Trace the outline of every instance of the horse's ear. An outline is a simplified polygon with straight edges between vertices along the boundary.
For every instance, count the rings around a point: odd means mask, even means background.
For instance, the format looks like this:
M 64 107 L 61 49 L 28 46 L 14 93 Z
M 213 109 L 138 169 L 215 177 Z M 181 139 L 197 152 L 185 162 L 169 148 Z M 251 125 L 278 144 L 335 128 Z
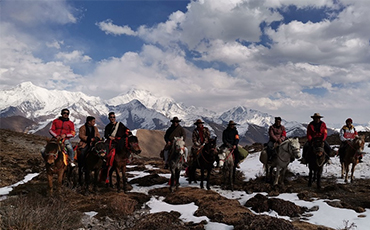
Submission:
M 47 137 L 45 138 L 46 142 L 48 142 L 52 139 L 48 137 Z

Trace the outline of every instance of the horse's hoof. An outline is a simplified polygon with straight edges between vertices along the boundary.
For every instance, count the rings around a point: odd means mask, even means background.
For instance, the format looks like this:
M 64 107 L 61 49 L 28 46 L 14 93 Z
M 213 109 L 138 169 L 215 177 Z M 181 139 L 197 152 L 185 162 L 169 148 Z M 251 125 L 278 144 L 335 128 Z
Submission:
M 207 190 L 210 190 L 211 189 L 210 186 L 207 186 Z
M 202 185 L 199 186 L 201 187 L 199 188 L 204 189 L 204 186 Z

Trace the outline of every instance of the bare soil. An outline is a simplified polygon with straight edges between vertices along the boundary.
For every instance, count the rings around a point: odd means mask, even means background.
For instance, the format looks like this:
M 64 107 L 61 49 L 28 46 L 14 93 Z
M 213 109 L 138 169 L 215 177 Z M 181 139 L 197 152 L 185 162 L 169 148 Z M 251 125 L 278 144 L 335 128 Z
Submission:
M 0 228 L 6 229 L 17 221 L 13 215 L 15 202 L 30 206 L 24 209 L 36 209 L 32 201 L 37 199 L 41 204 L 43 200 L 46 204 L 52 200 L 60 202 L 59 206 L 79 215 L 77 222 L 75 217 L 69 220 L 75 222 L 65 225 L 64 229 L 76 229 L 76 226 L 86 229 L 204 229 L 205 222 L 198 223 L 184 222 L 179 218 L 180 213 L 174 211 L 151 214 L 144 204 L 154 197 L 165 197 L 164 201 L 171 204 L 186 204 L 193 202 L 199 207 L 195 214 L 197 216 L 206 216 L 212 221 L 233 225 L 235 229 L 331 229 L 326 227 L 313 225 L 303 221 L 313 210 L 309 210 L 305 207 L 300 207 L 290 202 L 281 200 L 273 197 L 281 193 L 298 193 L 299 198 L 307 201 L 317 198 L 336 200 L 327 203 L 335 207 L 352 209 L 356 211 L 360 217 L 365 208 L 370 208 L 370 180 L 358 179 L 350 184 L 336 184 L 336 178 L 323 178 L 322 184 L 323 188 L 318 190 L 314 185 L 311 189 L 307 187 L 307 178 L 289 173 L 284 185 L 274 186 L 265 182 L 263 177 L 245 182 L 242 173 L 238 172 L 234 189 L 249 193 L 256 192 L 268 192 L 268 196 L 258 195 L 248 201 L 245 205 L 241 205 L 237 200 L 228 199 L 215 192 L 193 187 L 180 188 L 171 194 L 167 186 L 150 190 L 148 194 L 130 192 L 124 193 L 117 193 L 115 188 L 107 188 L 101 183 L 96 193 L 84 194 L 79 186 L 72 188 L 72 185 L 66 183 L 59 195 L 48 196 L 44 163 L 39 150 L 46 144 L 46 137 L 0 129 L 0 187 L 8 186 L 20 181 L 29 173 L 41 173 L 28 183 L 17 186 L 5 200 L 0 201 Z M 129 171 L 145 171 L 151 175 L 129 181 L 132 184 L 136 184 L 140 186 L 148 186 L 165 183 L 169 180 L 158 175 L 170 171 L 163 169 L 163 162 L 157 158 L 157 152 L 155 157 L 147 156 L 135 159 L 131 164 L 137 167 L 128 168 L 127 176 L 134 177 Z M 255 215 L 248 209 L 250 208 L 256 212 L 263 212 L 272 209 L 281 215 L 291 216 L 291 221 L 285 220 L 264 215 Z M 95 217 L 99 220 L 99 224 L 85 223 L 81 220 L 83 212 L 94 211 L 98 213 Z M 223 187 L 221 175 L 214 171 L 211 177 L 211 184 Z M 147 169 L 144 165 L 151 165 L 160 169 Z M 39 229 L 54 229 L 49 226 Z M 34 229 L 29 226 L 22 229 Z M 21 229 L 14 226 L 13 229 Z M 344 229 L 350 229 L 347 225 Z M 252 147 L 257 150 L 256 145 Z

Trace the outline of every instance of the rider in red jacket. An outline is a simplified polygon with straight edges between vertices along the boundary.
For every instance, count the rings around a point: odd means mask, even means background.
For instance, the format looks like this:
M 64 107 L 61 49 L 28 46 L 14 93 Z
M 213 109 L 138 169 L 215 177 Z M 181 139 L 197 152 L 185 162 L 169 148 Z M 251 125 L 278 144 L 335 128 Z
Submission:
M 74 157 L 74 153 L 72 145 L 69 139 L 75 136 L 75 128 L 73 123 L 69 119 L 69 113 L 70 113 L 68 109 L 64 109 L 60 112 L 62 116 L 54 120 L 53 121 L 50 129 L 49 132 L 53 137 L 61 139 L 64 139 L 64 143 L 68 153 L 70 162 L 72 167 L 76 165 L 73 162 Z
M 328 163 L 330 164 L 330 157 L 331 149 L 329 145 L 326 141 L 327 135 L 327 128 L 325 122 L 321 121 L 322 116 L 318 113 L 316 113 L 310 117 L 314 120 L 310 122 L 310 123 L 307 128 L 307 141 L 303 147 L 303 151 L 301 163 L 306 164 L 307 160 L 307 158 L 306 160 L 308 148 L 312 145 L 312 140 L 318 138 L 324 141 L 324 149 L 326 153 L 326 158 Z

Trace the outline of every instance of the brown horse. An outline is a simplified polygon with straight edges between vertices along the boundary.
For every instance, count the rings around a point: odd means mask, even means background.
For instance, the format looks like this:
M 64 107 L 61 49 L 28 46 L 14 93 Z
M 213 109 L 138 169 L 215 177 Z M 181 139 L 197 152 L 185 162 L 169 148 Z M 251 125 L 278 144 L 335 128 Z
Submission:
M 53 192 L 53 175 L 57 173 L 57 192 L 59 192 L 61 186 L 63 181 L 65 171 L 67 168 L 66 161 L 65 157 L 63 152 L 65 147 L 64 148 L 64 144 L 60 141 L 54 138 L 53 138 L 47 142 L 44 153 L 43 152 L 43 157 L 45 161 L 49 192 L 51 195 Z
M 324 148 L 324 141 L 321 139 L 314 139 L 313 141 L 312 139 L 312 144 L 308 150 L 307 159 L 309 170 L 309 177 L 308 186 L 311 187 L 313 181 L 317 180 L 317 188 L 320 189 L 321 187 L 321 177 L 323 169 L 323 167 L 326 161 L 326 158 Z
M 100 140 L 93 143 L 93 147 L 86 153 L 86 155 L 83 166 L 83 169 L 85 173 L 85 193 L 89 193 L 90 177 L 91 172 L 94 172 L 94 179 L 93 192 L 97 191 L 97 187 L 100 170 L 101 170 L 104 163 L 105 163 L 106 151 L 106 146 L 104 142 L 104 141 Z
M 128 137 L 120 139 L 116 146 L 116 150 L 114 158 L 113 167 L 111 171 L 110 169 L 109 176 L 110 180 L 109 181 L 111 187 L 113 187 L 112 180 L 112 175 L 114 170 L 116 172 L 117 182 L 117 192 L 121 192 L 121 187 L 120 183 L 121 179 L 121 175 L 120 175 L 122 172 L 123 189 L 126 193 L 127 189 L 126 166 L 132 153 L 136 154 L 140 154 L 141 152 L 140 146 L 139 146 L 138 142 L 138 138 L 132 135 Z
M 359 161 L 359 156 L 361 156 L 361 151 L 363 151 L 365 143 L 364 136 L 358 136 L 347 144 L 344 148 L 340 157 L 341 169 L 341 178 L 345 178 L 344 182 L 348 183 L 349 165 L 352 164 L 351 173 L 351 181 L 352 183 L 354 179 L 354 175 L 355 167 Z
M 204 171 L 207 170 L 206 187 L 209 191 L 210 189 L 210 182 L 209 184 L 211 172 L 213 168 L 213 163 L 214 163 L 217 152 L 216 145 L 217 141 L 217 137 L 215 138 L 211 138 L 208 143 L 206 143 L 200 151 L 199 156 L 196 157 L 190 165 L 188 170 L 189 172 L 189 184 L 191 184 L 193 180 L 196 184 L 197 182 L 195 176 L 196 170 L 198 167 L 201 171 L 201 177 L 200 188 L 204 188 L 203 184 L 204 176 Z

